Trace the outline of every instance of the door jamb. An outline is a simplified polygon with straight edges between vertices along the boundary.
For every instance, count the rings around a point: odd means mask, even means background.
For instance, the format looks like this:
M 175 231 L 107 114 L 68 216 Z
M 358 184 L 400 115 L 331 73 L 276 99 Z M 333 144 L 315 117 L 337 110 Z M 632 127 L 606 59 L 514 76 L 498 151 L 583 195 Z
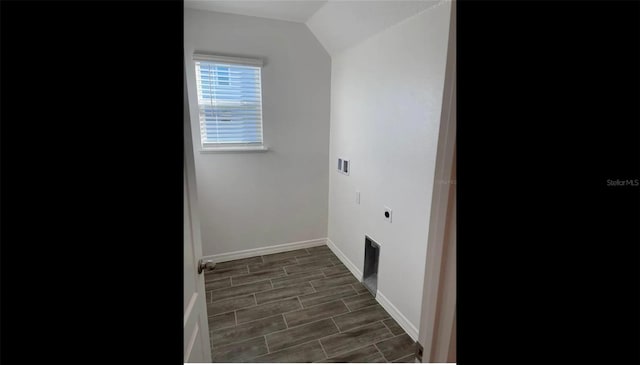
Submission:
M 418 343 L 422 346 L 422 362 L 446 362 L 452 346 L 456 346 L 452 338 L 455 334 L 455 285 L 455 234 L 447 235 L 448 229 L 455 229 L 455 166 L 456 116 L 456 0 L 451 3 L 451 13 L 442 109 L 437 151 L 429 229 L 421 314 Z M 447 305 L 442 305 L 446 297 Z

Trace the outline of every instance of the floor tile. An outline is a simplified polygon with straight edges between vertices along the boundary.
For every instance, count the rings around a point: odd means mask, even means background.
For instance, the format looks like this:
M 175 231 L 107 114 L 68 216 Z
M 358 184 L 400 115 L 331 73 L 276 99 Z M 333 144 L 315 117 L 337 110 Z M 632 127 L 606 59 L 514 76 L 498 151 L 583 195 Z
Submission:
M 312 341 L 312 342 L 289 348 L 251 359 L 250 362 L 256 363 L 271 362 L 296 363 L 313 362 L 321 360 L 325 358 L 325 355 L 318 341 Z
M 390 330 L 394 335 L 399 335 L 405 332 L 404 331 L 397 323 L 393 318 L 388 318 L 390 319 L 383 320 L 383 322 Z
M 332 253 L 328 246 L 324 245 L 320 246 L 311 247 L 307 248 L 307 251 L 312 255 L 324 253 Z
M 231 327 L 236 325 L 235 316 L 235 312 L 228 312 L 221 314 L 208 317 L 209 331 L 217 330 L 223 328 Z
M 261 263 L 253 264 L 249 265 L 249 272 L 251 273 L 268 270 L 273 269 L 281 268 L 288 265 L 298 264 L 296 258 L 286 258 L 284 259 L 265 263 Z
M 253 257 L 234 260 L 216 263 L 215 269 L 220 269 L 235 268 L 241 266 L 245 266 L 251 264 L 261 263 L 263 262 L 261 256 L 257 256 Z
M 212 353 L 212 362 L 217 363 L 222 363 L 237 362 L 268 353 L 268 350 L 263 336 L 237 343 L 216 347 L 213 348 Z
M 395 363 L 414 363 L 416 359 L 415 355 L 410 355 L 406 356 L 397 360 L 393 361 Z
M 367 293 L 358 294 L 354 296 L 348 298 L 344 298 L 343 300 L 346 305 L 349 306 L 349 305 L 354 303 L 355 302 L 362 301 L 368 299 L 374 299 L 372 295 L 371 294 L 367 292 Z
M 214 271 L 205 273 L 207 311 L 212 349 L 212 358 L 215 362 L 412 362 L 415 346 L 407 342 L 405 332 L 383 309 L 369 292 L 326 245 L 309 248 L 218 263 Z M 390 358 L 386 358 L 376 344 L 380 345 Z M 326 343 L 327 349 L 321 348 Z M 326 350 L 330 356 L 328 360 Z
M 351 285 L 343 285 L 314 293 L 305 295 L 301 295 L 299 298 L 302 304 L 305 308 L 323 303 L 330 302 L 341 298 L 353 296 L 357 295 L 357 294 Z
M 344 353 L 340 355 L 330 358 L 323 362 L 332 363 L 362 363 L 383 362 L 387 362 L 384 358 L 374 345 L 368 345 L 368 346 L 352 351 Z
M 309 255 L 308 251 L 305 249 L 298 249 L 300 250 L 296 250 L 279 253 L 267 255 L 262 256 L 263 260 L 265 263 L 270 262 L 281 260 L 287 258 L 304 257 Z
M 353 312 L 366 307 L 378 304 L 378 303 L 371 295 L 367 293 L 368 294 L 362 294 L 355 297 L 345 298 L 345 303 L 349 309 L 349 310 Z M 351 300 L 347 303 L 347 299 L 353 299 L 359 297 L 361 300 Z
M 274 288 L 278 288 L 283 287 L 295 285 L 308 282 L 312 280 L 323 278 L 325 277 L 321 270 L 305 272 L 295 274 L 287 275 L 288 276 L 272 279 L 271 280 Z
M 379 321 L 390 317 L 386 311 L 378 304 L 377 305 L 366 307 L 359 310 L 334 317 L 334 321 L 340 330 L 344 331 L 376 321 Z M 380 321 L 380 325 L 384 325 Z
M 393 361 L 409 355 L 415 354 L 415 342 L 406 334 L 402 334 L 404 335 L 397 336 L 390 339 L 386 340 L 376 343 L 376 347 L 381 351 L 385 358 L 389 361 Z
M 272 289 L 272 286 L 269 280 L 237 286 L 211 291 L 211 301 L 214 302 L 238 296 L 267 290 Z
M 246 266 L 227 268 L 217 268 L 212 271 L 205 273 L 205 282 L 216 280 L 232 276 L 233 275 L 237 275 L 248 274 L 248 267 Z
M 321 340 L 320 341 L 329 358 L 334 357 L 339 354 L 348 352 L 353 349 L 376 343 L 392 336 L 389 330 L 380 322 L 375 322 L 375 323 L 360 327 L 338 334 L 326 338 Z
M 313 262 L 332 259 L 337 257 L 332 253 L 322 253 L 324 254 L 317 255 L 313 255 L 306 257 L 301 257 L 297 258 L 297 263 L 302 264 L 307 264 Z
M 208 282 L 205 282 L 205 291 L 215 290 L 223 288 L 230 287 L 231 285 L 231 281 L 230 276 L 226 278 L 217 280 L 213 280 Z
M 335 265 L 335 266 L 324 269 L 323 268 L 323 272 L 327 277 L 346 274 L 350 274 L 350 272 L 345 266 L 341 264 L 340 264 Z
M 256 304 L 255 299 L 253 294 L 247 294 L 247 295 L 231 298 L 207 304 L 207 315 L 211 316 L 243 308 L 255 306 Z
M 266 338 L 269 349 L 272 352 L 325 337 L 339 332 L 338 329 L 330 318 L 299 326 L 267 335 Z
M 286 274 L 282 268 L 277 268 L 275 269 L 268 270 L 257 272 L 251 273 L 246 275 L 234 276 L 231 277 L 231 281 L 233 286 L 241 285 L 254 282 L 262 281 L 262 280 L 274 278 L 283 276 Z
M 211 331 L 211 340 L 214 347 L 243 341 L 287 328 L 282 315 L 278 315 L 270 317 L 228 328 L 215 331 Z
M 348 312 L 348 309 L 342 301 L 336 300 L 337 301 L 322 304 L 297 311 L 284 314 L 285 319 L 289 327 L 292 327 L 308 323 L 327 318 Z
M 359 294 L 366 293 L 370 293 L 368 289 L 363 285 L 359 282 L 355 282 L 357 283 L 352 284 L 354 288 Z
M 317 291 L 321 291 L 329 289 L 333 287 L 343 285 L 350 284 L 354 284 L 358 283 L 356 279 L 350 273 L 345 275 L 339 276 L 333 276 L 329 278 L 319 279 L 311 281 L 311 283 Z
M 239 324 L 256 320 L 262 318 L 297 310 L 301 308 L 300 302 L 296 297 L 259 305 L 249 308 L 236 311 L 236 315 L 237 323 Z
M 284 268 L 287 274 L 291 274 L 300 272 L 318 270 L 316 269 L 321 269 L 334 266 L 335 265 L 328 260 L 330 259 L 324 259 L 304 264 L 301 264 L 285 266 Z
M 299 296 L 311 293 L 315 291 L 308 281 L 303 283 L 292 286 L 274 289 L 261 292 L 255 294 L 256 296 L 257 304 L 261 304 L 291 297 Z

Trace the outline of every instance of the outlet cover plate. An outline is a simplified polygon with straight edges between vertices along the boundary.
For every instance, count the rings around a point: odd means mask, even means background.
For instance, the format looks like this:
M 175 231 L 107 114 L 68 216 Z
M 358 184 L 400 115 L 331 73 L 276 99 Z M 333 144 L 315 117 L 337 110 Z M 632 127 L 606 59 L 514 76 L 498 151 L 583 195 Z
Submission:
M 384 220 L 390 223 L 392 222 L 392 210 L 388 207 L 385 206 L 384 209 L 383 216 Z

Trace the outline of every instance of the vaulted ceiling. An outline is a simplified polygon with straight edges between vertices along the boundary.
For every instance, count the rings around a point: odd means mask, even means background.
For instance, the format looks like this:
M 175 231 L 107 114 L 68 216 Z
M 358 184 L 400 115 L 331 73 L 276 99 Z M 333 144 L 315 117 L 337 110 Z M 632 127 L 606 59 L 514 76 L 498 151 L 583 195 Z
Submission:
M 304 23 L 313 33 L 319 41 L 332 56 L 391 26 L 440 2 L 449 0 L 319 0 L 291 0 L 287 1 L 273 0 L 223 0 L 185 0 L 185 7 L 203 10 L 252 16 Z
M 219 12 L 267 18 L 304 23 L 321 7 L 328 1 L 324 0 L 303 0 L 301 1 L 261 0 L 185 0 L 184 5 L 189 8 Z

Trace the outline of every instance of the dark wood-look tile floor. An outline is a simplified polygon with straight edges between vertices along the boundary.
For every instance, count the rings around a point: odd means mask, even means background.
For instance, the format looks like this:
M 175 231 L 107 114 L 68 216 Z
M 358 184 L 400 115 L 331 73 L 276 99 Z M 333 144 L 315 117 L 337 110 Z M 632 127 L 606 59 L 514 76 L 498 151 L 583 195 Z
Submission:
M 367 290 L 326 246 L 309 248 L 218 263 L 213 271 L 205 273 L 207 307 L 213 362 L 354 362 L 358 363 L 391 362 L 414 362 L 415 343 L 377 302 Z

